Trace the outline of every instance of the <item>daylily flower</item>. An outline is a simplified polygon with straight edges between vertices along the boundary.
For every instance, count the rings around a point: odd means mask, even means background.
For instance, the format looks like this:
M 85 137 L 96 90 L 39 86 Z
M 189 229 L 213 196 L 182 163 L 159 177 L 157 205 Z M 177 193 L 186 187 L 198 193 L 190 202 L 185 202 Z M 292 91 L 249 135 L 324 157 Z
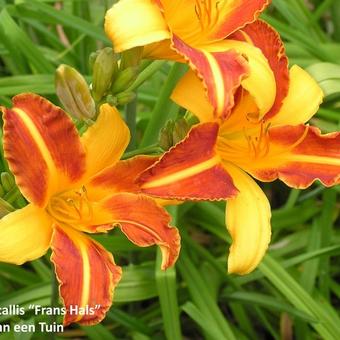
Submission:
M 183 62 L 187 62 L 198 78 L 203 80 L 203 84 L 207 91 L 208 97 L 214 109 L 215 116 L 227 117 L 234 104 L 234 93 L 240 84 L 256 98 L 258 106 L 263 114 L 272 106 L 275 98 L 275 79 L 272 71 L 265 56 L 260 50 L 237 35 L 238 30 L 255 21 L 259 15 L 269 4 L 270 0 L 132 0 L 120 0 L 106 13 L 105 28 L 106 33 L 113 43 L 114 48 L 117 53 L 139 46 L 144 46 L 144 58 L 167 59 Z
M 19 265 L 43 256 L 50 247 L 52 251 L 51 257 L 59 284 L 60 295 L 67 310 L 64 320 L 65 326 L 75 321 L 86 326 L 100 322 L 111 305 L 114 289 L 121 277 L 121 268 L 115 264 L 113 257 L 97 242 L 88 237 L 87 233 L 105 232 L 118 226 L 131 242 L 142 247 L 158 244 L 163 254 L 162 270 L 173 265 L 179 255 L 179 235 L 177 229 L 169 226 L 170 216 L 154 200 L 140 193 L 134 181 L 138 174 L 154 162 L 154 157 L 140 156 L 123 161 L 119 160 L 129 142 L 129 131 L 116 109 L 106 104 L 102 105 L 97 121 L 80 138 L 71 120 L 64 111 L 38 95 L 32 94 L 22 94 L 13 98 L 13 109 L 2 108 L 4 123 L 4 152 L 10 168 L 22 193 L 30 203 L 25 207 L 9 214 L 0 220 L 0 261 Z M 99 306 L 94 315 L 77 315 L 69 312 L 72 306 L 95 308 Z
M 282 44 L 275 32 L 267 25 L 261 22 L 255 22 L 242 33 L 247 40 L 259 46 L 264 39 L 259 39 L 262 33 L 271 40 L 271 49 L 263 50 L 269 57 L 278 82 L 278 88 L 288 88 L 288 92 L 282 99 L 282 91 L 278 92 L 274 106 L 262 117 L 254 99 L 247 91 L 241 88 L 237 92 L 234 107 L 228 119 L 216 119 L 213 114 L 213 110 L 194 74 L 189 74 L 182 80 L 173 97 L 176 102 L 196 114 L 201 123 L 193 127 L 186 139 L 175 146 L 156 163 L 142 174 L 138 180 L 144 192 L 161 198 L 185 200 L 216 200 L 227 199 L 226 224 L 233 241 L 229 251 L 228 271 L 232 273 L 246 274 L 253 270 L 262 259 L 270 241 L 271 230 L 270 223 L 271 214 L 268 199 L 249 174 L 259 181 L 268 182 L 279 179 L 292 188 L 308 188 L 316 179 L 328 187 L 340 182 L 340 132 L 322 135 L 319 129 L 305 124 L 314 114 L 322 101 L 323 93 L 315 81 L 303 70 L 296 65 L 291 68 L 288 76 Z

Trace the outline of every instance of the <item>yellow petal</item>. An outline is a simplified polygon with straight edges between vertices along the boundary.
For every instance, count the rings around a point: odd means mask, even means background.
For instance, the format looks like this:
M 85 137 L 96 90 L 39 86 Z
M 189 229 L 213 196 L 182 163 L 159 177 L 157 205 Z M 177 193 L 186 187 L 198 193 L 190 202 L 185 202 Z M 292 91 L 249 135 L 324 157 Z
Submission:
M 290 70 L 290 82 L 288 96 L 284 99 L 283 104 L 279 112 L 274 117 L 270 119 L 272 125 L 296 125 L 305 123 L 316 113 L 323 99 L 323 94 L 322 90 L 317 83 L 308 73 L 295 64 Z
M 107 167 L 115 164 L 121 157 L 129 142 L 130 134 L 127 126 L 121 117 L 120 114 L 116 108 L 112 107 L 108 104 L 103 104 L 100 108 L 100 114 L 95 124 L 89 128 L 81 138 L 81 140 L 86 152 L 86 156 L 87 168 L 85 176 L 88 179 L 102 170 Z
M 223 40 L 225 41 L 216 42 L 203 48 L 207 51 L 212 52 L 224 51 L 233 49 L 247 58 L 250 70 L 249 72 L 249 76 L 242 80 L 242 87 L 248 91 L 254 98 L 259 110 L 260 118 L 264 116 L 270 109 L 275 101 L 276 93 L 276 83 L 274 75 L 267 60 L 260 49 L 248 43 L 234 40 Z
M 20 265 L 27 261 L 30 261 L 38 258 L 44 255 L 49 248 L 52 232 L 52 219 L 46 214 L 44 210 L 30 204 L 24 208 L 11 213 L 7 215 L 0 220 L 0 262 L 6 262 Z
M 170 98 L 179 105 L 183 107 L 194 114 L 199 118 L 200 122 L 207 122 L 214 121 L 213 108 L 208 99 L 201 80 L 197 76 L 192 70 L 189 70 L 180 80 L 176 86 Z
M 108 11 L 105 18 L 105 31 L 107 35 L 113 43 L 116 52 L 121 52 L 134 47 L 146 45 L 166 39 L 170 38 L 170 33 L 159 8 L 152 0 L 121 0 Z
M 251 178 L 243 171 L 229 163 L 224 163 L 225 168 L 232 177 L 235 184 L 240 193 L 234 198 L 227 200 L 226 218 L 226 222 L 228 230 L 232 238 L 233 242 L 229 249 L 228 266 L 229 273 L 246 274 L 254 270 L 262 259 L 266 251 L 270 241 L 271 231 L 270 219 L 271 215 L 270 206 L 268 200 L 263 192 L 252 178 Z

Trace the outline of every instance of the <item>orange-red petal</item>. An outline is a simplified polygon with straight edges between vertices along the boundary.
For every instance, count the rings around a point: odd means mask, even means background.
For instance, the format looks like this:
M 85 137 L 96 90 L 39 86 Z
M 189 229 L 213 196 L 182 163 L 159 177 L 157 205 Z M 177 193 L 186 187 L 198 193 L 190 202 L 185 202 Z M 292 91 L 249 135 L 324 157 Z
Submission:
M 36 205 L 43 206 L 46 202 L 49 196 L 58 190 L 63 190 L 71 183 L 77 181 L 85 171 L 85 154 L 75 126 L 65 112 L 40 96 L 28 93 L 19 95 L 13 98 L 13 109 L 4 109 L 4 148 L 5 156 L 20 188 L 27 199 Z
M 208 52 L 203 49 L 197 49 L 190 46 L 174 34 L 172 40 L 172 48 L 185 58 L 189 65 L 196 73 L 198 77 L 202 80 L 207 92 L 208 97 L 214 109 L 216 117 L 227 117 L 234 104 L 234 93 L 240 84 L 242 79 L 247 75 L 248 67 L 245 59 L 239 54 L 232 50 L 228 51 L 212 52 Z
M 180 249 L 180 236 L 177 228 L 169 226 L 170 216 L 165 209 L 158 205 L 153 199 L 141 194 L 121 193 L 113 196 L 102 203 L 102 207 L 107 213 L 111 214 L 111 223 L 119 226 L 122 231 L 128 238 L 132 242 L 138 246 L 143 247 L 154 245 L 158 245 L 162 252 L 163 258 L 161 268 L 165 269 L 173 265 L 176 261 L 178 257 Z
M 141 155 L 129 159 L 120 161 L 115 165 L 107 168 L 94 177 L 86 187 L 89 199 L 94 200 L 100 200 L 109 195 L 119 192 L 124 192 L 137 193 L 141 191 L 139 186 L 135 182 L 138 176 L 157 161 L 158 157 Z
M 326 186 L 331 186 L 340 183 L 340 132 L 321 135 L 320 130 L 316 127 L 301 125 L 296 126 L 280 126 L 269 129 L 269 154 L 261 160 L 249 165 L 249 172 L 259 179 L 265 181 L 271 181 L 279 178 L 288 185 L 295 188 L 305 188 L 311 185 L 315 180 L 319 180 Z
M 230 1 L 216 1 L 216 7 L 215 11 L 218 15 L 218 19 L 216 23 L 216 28 L 212 29 L 211 38 L 218 39 L 223 39 L 232 33 L 248 24 L 254 22 L 265 8 L 270 4 L 270 0 L 234 0 Z
M 237 190 L 230 176 L 223 168 L 220 163 L 220 158 L 216 153 L 215 148 L 219 127 L 218 123 L 202 123 L 192 128 L 187 138 L 171 149 L 153 166 L 143 173 L 138 180 L 143 192 L 162 198 L 184 200 L 188 199 L 197 200 L 219 200 L 232 197 L 237 194 Z
M 289 80 L 288 59 L 285 53 L 284 45 L 277 31 L 268 24 L 262 20 L 258 20 L 253 23 L 246 26 L 243 29 L 236 32 L 229 38 L 232 39 L 243 41 L 250 43 L 261 49 L 262 52 L 268 61 L 271 68 L 274 74 L 276 83 L 276 96 L 275 101 L 272 107 L 265 117 L 268 119 L 277 113 L 282 105 L 283 100 L 287 96 L 289 87 Z
M 62 299 L 67 312 L 64 318 L 64 325 L 76 322 L 85 325 L 92 325 L 100 322 L 105 316 L 112 303 L 114 289 L 121 277 L 121 268 L 115 265 L 112 255 L 104 249 L 101 245 L 82 234 L 72 229 L 55 226 L 51 245 L 52 251 L 51 259 L 55 266 L 56 275 L 60 285 L 59 290 Z

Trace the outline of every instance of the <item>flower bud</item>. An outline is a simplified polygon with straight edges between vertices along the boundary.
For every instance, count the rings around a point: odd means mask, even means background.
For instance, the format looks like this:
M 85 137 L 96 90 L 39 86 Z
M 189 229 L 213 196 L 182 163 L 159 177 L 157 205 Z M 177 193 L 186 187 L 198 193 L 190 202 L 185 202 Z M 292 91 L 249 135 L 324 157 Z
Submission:
M 181 118 L 177 120 L 174 125 L 172 134 L 173 140 L 173 145 L 177 144 L 179 142 L 185 138 L 188 133 L 188 132 L 190 129 L 190 127 L 186 120 L 183 118 Z
M 183 118 L 180 118 L 175 121 L 171 120 L 167 122 L 165 127 L 161 130 L 160 134 L 159 143 L 160 147 L 164 150 L 168 150 L 173 146 L 184 139 L 187 135 L 189 130 L 190 130 L 190 126 L 187 121 Z
M 134 66 L 136 67 L 129 67 L 121 71 L 117 74 L 117 76 L 112 85 L 111 92 L 114 94 L 118 93 L 123 92 L 134 82 L 137 77 L 138 73 L 138 67 Z
M 5 193 L 5 191 L 2 185 L 0 183 L 0 197 L 3 197 Z
M 15 181 L 13 176 L 7 172 L 2 172 L 0 176 L 1 178 L 1 182 L 2 186 L 5 191 L 5 192 L 9 192 L 15 185 Z
M 125 69 L 132 66 L 138 66 L 139 63 L 142 57 L 143 51 L 143 47 L 138 46 L 122 52 L 121 62 L 120 63 L 120 67 L 121 69 Z
M 101 50 L 98 55 L 94 63 L 93 68 L 93 72 L 92 93 L 95 101 L 99 102 L 108 91 L 111 85 L 113 76 L 117 72 L 118 68 L 117 62 L 112 48 L 107 47 Z
M 117 105 L 125 105 L 129 103 L 135 99 L 136 98 L 136 94 L 133 92 L 122 92 L 116 95 L 115 96 L 117 100 Z
M 170 120 L 169 120 L 163 128 L 161 129 L 159 137 L 159 144 L 162 149 L 166 151 L 170 149 L 173 145 L 173 135 L 174 121 Z
M 90 53 L 89 59 L 89 63 L 90 71 L 93 72 L 93 67 L 96 60 L 100 52 L 100 50 L 97 50 L 97 51 Z
M 67 65 L 60 65 L 56 71 L 55 80 L 56 92 L 58 96 L 60 101 L 64 107 L 74 118 L 81 119 L 86 119 L 93 118 L 95 114 L 95 104 L 91 95 L 88 85 L 85 80 L 83 76 L 77 71 L 73 68 Z
M 5 201 L 4 199 L 0 198 L 0 219 L 9 213 L 14 211 L 15 210 L 12 205 Z

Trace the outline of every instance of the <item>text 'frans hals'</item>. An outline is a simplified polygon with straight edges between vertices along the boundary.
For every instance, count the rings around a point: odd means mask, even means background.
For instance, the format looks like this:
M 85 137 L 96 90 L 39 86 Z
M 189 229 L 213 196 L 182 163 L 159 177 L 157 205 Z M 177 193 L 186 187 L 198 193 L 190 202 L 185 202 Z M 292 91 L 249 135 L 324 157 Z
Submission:
M 67 309 L 64 307 L 43 307 L 45 306 L 31 304 L 27 307 L 22 307 L 18 305 L 11 305 L 4 307 L 0 307 L 0 316 L 24 316 L 26 312 L 30 312 L 35 315 L 60 316 L 66 315 L 67 312 L 70 315 L 84 316 L 85 315 L 94 315 L 96 310 L 100 309 L 100 305 L 80 307 L 76 305 L 67 307 L 69 308 Z M 11 332 L 20 333 L 42 332 L 47 333 L 58 333 L 63 332 L 64 328 L 62 324 L 59 324 L 55 322 L 49 323 L 43 322 L 39 322 L 36 324 L 27 324 L 22 322 L 17 324 L 0 324 L 0 333 L 7 333 Z

